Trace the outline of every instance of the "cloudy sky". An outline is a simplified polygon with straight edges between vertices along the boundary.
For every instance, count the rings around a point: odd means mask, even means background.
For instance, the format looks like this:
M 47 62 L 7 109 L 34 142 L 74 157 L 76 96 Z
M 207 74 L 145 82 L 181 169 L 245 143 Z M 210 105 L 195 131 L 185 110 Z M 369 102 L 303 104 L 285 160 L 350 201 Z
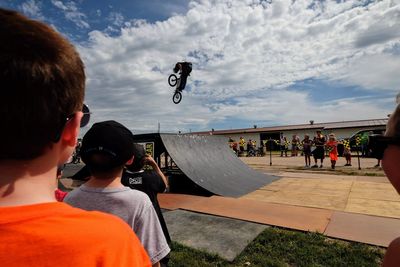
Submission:
M 217 129 L 229 129 L 267 126 L 306 123 L 310 120 L 321 122 L 383 118 L 395 107 L 394 97 L 400 90 L 400 0 L 360 1 L 264 0 L 111 0 L 82 0 L 72 1 L 50 0 L 34 0 L 22 1 L 0 0 L 0 6 L 21 11 L 28 16 L 50 24 L 75 44 L 84 60 L 87 73 L 87 85 L 86 102 L 91 107 L 93 122 L 114 119 L 126 125 L 136 133 L 157 131 L 159 122 L 162 132 L 184 132 Z M 177 61 L 192 61 L 193 69 L 180 104 L 176 105 L 172 102 L 173 89 L 167 84 L 167 79 Z

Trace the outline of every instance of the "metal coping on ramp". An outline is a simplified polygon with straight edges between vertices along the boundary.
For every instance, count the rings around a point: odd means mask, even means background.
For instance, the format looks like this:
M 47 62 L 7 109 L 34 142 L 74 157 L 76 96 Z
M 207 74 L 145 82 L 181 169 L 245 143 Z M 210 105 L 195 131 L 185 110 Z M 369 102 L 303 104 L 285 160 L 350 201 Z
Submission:
M 232 151 L 227 144 L 226 138 L 218 136 L 184 135 L 160 134 L 163 143 L 167 151 L 176 164 L 188 178 L 201 187 L 217 195 L 232 197 L 239 197 L 255 190 L 280 178 L 278 177 L 264 174 L 252 169 L 240 160 Z

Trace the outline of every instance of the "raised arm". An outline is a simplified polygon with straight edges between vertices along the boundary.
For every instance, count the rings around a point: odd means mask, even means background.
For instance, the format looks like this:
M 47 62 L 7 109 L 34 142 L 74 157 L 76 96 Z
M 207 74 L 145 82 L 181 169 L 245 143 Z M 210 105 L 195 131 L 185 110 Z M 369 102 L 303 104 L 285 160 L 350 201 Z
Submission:
M 148 155 L 147 154 L 144 160 L 144 163 L 150 165 L 156 173 L 160 176 L 164 183 L 166 188 L 166 190 L 168 190 L 169 186 L 167 178 L 165 176 L 161 170 L 158 165 L 152 157 Z

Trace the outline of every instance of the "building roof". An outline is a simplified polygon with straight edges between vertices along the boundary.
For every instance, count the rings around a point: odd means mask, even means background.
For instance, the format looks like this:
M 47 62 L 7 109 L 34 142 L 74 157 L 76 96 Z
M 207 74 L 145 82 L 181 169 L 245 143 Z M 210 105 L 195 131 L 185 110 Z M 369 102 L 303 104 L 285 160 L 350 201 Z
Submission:
M 365 128 L 372 127 L 370 128 L 382 127 L 386 126 L 388 119 L 386 118 L 384 119 L 376 119 L 362 120 L 348 121 L 334 122 L 306 124 L 291 125 L 277 126 L 268 127 L 235 129 L 225 130 L 218 130 L 210 131 L 196 132 L 193 134 L 210 134 L 219 135 L 232 134 L 253 133 L 257 133 L 278 132 L 294 130 L 315 130 L 319 129 L 324 130 L 338 129 L 349 128 L 357 128 L 361 127 Z

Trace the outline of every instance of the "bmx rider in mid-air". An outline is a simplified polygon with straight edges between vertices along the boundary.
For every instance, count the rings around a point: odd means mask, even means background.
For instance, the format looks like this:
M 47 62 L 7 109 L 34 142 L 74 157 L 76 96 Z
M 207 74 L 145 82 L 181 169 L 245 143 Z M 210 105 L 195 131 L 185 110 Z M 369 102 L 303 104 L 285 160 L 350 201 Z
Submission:
M 180 77 L 178 78 L 175 74 L 171 74 L 168 78 L 168 82 L 171 87 L 175 87 L 176 86 L 175 92 L 173 96 L 173 102 L 176 104 L 180 103 L 182 96 L 181 92 L 185 89 L 187 78 L 190 74 L 192 70 L 192 63 L 190 62 L 177 62 L 173 70 L 174 73 L 178 73 L 179 72 Z
M 190 74 L 192 70 L 192 63 L 188 62 L 177 62 L 173 70 L 175 72 L 173 73 L 178 73 L 179 70 L 180 72 L 180 77 L 178 81 L 177 88 L 177 90 L 181 91 L 185 89 L 187 78 Z

